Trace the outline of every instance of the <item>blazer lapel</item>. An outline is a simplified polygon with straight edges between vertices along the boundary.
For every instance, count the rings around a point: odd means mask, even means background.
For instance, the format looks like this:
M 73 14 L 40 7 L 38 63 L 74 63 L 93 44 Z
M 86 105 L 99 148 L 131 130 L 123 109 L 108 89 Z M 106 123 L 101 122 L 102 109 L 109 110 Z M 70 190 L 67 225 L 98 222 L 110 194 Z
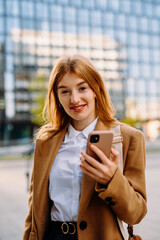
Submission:
M 82 187 L 81 192 L 81 196 L 79 210 L 79 218 L 84 213 L 91 199 L 91 197 L 92 197 L 95 190 L 95 185 L 96 181 L 87 175 L 85 174 L 83 174 Z M 109 129 L 102 121 L 98 119 L 98 121 L 96 125 L 95 130 L 109 130 Z

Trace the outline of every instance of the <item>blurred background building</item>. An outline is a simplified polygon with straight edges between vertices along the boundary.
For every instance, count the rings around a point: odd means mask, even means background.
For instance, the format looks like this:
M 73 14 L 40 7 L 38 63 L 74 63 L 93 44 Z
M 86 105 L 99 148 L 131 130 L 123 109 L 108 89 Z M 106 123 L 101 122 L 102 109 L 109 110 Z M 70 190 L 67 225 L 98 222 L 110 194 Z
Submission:
M 117 110 L 117 118 L 130 121 L 141 123 L 140 127 L 142 127 L 147 137 L 158 137 L 160 129 L 160 0 L 75 0 L 0 0 L 0 138 L 1 142 L 8 144 L 16 140 L 29 140 L 33 132 L 33 128 L 38 122 L 34 121 L 36 111 L 39 107 L 39 104 L 44 101 L 46 88 L 50 72 L 55 62 L 61 55 L 78 53 L 83 55 L 92 60 L 105 81 L 113 102 Z

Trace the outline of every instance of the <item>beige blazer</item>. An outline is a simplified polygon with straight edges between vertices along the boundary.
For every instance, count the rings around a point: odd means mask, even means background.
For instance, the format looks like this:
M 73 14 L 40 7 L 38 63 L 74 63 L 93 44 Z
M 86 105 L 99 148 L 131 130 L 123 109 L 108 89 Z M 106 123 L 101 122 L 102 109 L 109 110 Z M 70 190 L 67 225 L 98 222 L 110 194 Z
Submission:
M 123 239 L 118 225 L 116 216 L 123 221 L 129 224 L 136 224 L 140 222 L 145 215 L 147 210 L 146 203 L 145 170 L 145 141 L 142 132 L 123 124 L 121 126 L 121 132 L 123 139 L 123 175 L 118 167 L 118 169 L 106 188 L 104 188 L 96 183 L 93 179 L 84 174 L 83 178 L 81 196 L 77 224 L 78 240 L 119 240 Z M 48 225 L 50 218 L 50 211 L 51 203 L 49 197 L 48 187 L 49 181 L 49 174 L 56 155 L 66 132 L 66 128 L 55 136 L 42 143 L 42 139 L 37 139 L 36 144 L 34 158 L 34 163 L 32 175 L 29 202 L 29 210 L 27 218 L 26 217 L 23 236 L 23 240 L 42 240 Z M 96 126 L 96 130 L 108 130 L 107 126 L 99 120 Z

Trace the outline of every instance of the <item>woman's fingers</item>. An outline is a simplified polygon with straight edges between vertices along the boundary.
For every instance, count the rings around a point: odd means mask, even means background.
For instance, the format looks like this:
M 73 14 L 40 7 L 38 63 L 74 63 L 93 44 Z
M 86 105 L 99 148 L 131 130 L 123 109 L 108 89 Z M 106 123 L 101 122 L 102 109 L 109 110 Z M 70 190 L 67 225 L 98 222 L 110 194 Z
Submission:
M 99 149 L 96 146 L 92 145 L 91 144 L 91 148 L 96 154 L 101 161 L 101 162 L 90 156 L 85 152 L 81 152 L 82 155 L 81 155 L 80 159 L 82 164 L 80 166 L 84 173 L 91 177 L 97 181 L 103 184 L 107 184 L 113 176 L 118 166 L 119 158 L 119 152 L 116 150 L 112 148 L 111 151 L 111 159 L 110 159 Z
M 117 166 L 119 163 L 119 152 L 113 148 L 111 148 L 111 160 L 114 161 L 114 162 Z

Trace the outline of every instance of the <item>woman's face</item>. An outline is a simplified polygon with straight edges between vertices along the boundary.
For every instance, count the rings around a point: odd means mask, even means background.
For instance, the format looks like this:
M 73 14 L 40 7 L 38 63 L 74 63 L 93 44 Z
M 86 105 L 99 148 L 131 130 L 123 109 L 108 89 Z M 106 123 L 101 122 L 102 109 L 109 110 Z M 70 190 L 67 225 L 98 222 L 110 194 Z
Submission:
M 58 84 L 58 97 L 59 101 L 66 113 L 70 116 L 72 120 L 72 124 L 75 129 L 80 131 L 82 130 L 90 124 L 96 117 L 95 103 L 95 99 L 96 95 L 95 94 L 89 86 L 87 82 L 80 78 L 76 75 L 72 73 L 67 73 L 63 77 Z

